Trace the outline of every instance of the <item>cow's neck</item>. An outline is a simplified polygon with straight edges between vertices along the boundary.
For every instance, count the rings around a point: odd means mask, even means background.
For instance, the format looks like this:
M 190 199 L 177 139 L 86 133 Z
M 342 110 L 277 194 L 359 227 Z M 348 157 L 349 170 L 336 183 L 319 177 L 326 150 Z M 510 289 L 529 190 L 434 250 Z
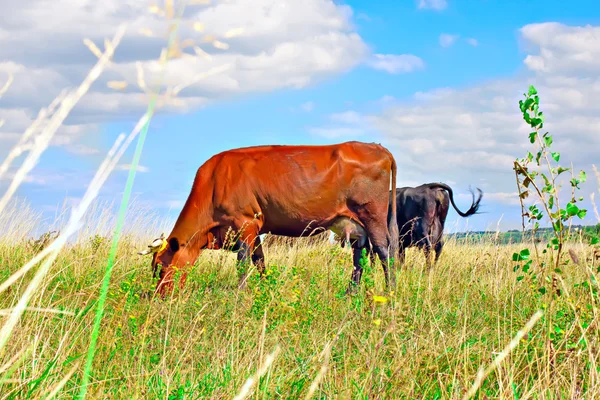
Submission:
M 180 253 L 182 253 L 179 260 L 176 261 L 177 264 L 184 264 L 188 262 L 191 264 L 195 263 L 202 250 L 207 247 L 208 241 L 208 233 L 213 226 L 212 219 L 208 216 L 206 212 L 202 212 L 197 206 L 188 199 L 169 237 L 171 238 L 175 237 L 179 242 L 181 249 Z

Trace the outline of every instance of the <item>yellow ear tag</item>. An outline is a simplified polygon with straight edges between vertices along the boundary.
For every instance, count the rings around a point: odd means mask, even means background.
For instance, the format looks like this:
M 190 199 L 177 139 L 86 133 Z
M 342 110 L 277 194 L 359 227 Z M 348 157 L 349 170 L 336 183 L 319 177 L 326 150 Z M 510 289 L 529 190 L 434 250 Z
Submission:
M 162 252 L 167 246 L 167 241 L 165 240 L 164 239 L 160 247 L 157 251 L 158 252 Z

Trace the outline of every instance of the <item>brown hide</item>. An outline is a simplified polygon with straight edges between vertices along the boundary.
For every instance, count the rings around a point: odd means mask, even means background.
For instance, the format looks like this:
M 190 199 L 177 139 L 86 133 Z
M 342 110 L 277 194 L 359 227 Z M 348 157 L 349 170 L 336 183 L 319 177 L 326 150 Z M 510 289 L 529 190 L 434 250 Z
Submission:
M 388 227 L 388 198 L 391 184 L 395 196 L 396 180 L 396 163 L 390 152 L 380 145 L 357 142 L 348 142 L 339 144 L 318 146 L 260 146 L 229 150 L 213 156 L 198 169 L 190 194 L 167 240 L 169 246 L 153 256 L 153 267 L 157 262 L 162 266 L 158 288 L 163 295 L 172 289 L 174 271 L 181 270 L 180 286 L 185 284 L 186 265 L 194 264 L 203 248 L 217 249 L 225 247 L 228 229 L 240 235 L 232 242 L 239 249 L 238 260 L 246 261 L 258 243 L 257 236 L 263 233 L 293 237 L 308 236 L 315 228 L 319 233 L 342 220 L 357 225 L 359 232 L 366 232 L 372 244 L 378 247 L 377 253 L 387 267 L 388 247 L 395 258 L 398 237 L 395 204 L 390 211 L 390 222 Z M 252 257 L 261 273 L 264 261 L 261 250 L 260 255 Z M 361 272 L 354 265 L 353 280 L 358 284 Z M 394 275 L 390 272 L 391 283 L 395 284 Z

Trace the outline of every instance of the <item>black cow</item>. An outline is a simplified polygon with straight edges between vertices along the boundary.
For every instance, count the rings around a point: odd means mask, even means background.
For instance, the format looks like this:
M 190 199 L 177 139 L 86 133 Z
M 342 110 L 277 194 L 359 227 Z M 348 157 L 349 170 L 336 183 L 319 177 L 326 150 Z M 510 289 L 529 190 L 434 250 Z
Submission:
M 412 246 L 416 246 L 424 251 L 428 269 L 431 265 L 430 260 L 430 254 L 432 247 L 435 252 L 434 264 L 439 260 L 443 246 L 443 232 L 450 202 L 459 215 L 463 217 L 468 217 L 477 213 L 482 196 L 482 191 L 478 188 L 479 196 L 476 200 L 475 195 L 472 191 L 473 199 L 470 209 L 464 213 L 459 210 L 454 202 L 452 189 L 448 185 L 440 183 L 429 183 L 414 187 L 407 187 L 397 188 L 396 195 L 397 217 L 400 239 L 399 257 L 402 264 L 404 263 L 405 250 Z M 367 243 L 367 250 L 373 263 L 374 257 Z M 343 246 L 346 238 L 338 238 Z M 390 190 L 390 209 L 391 205 L 392 195 Z

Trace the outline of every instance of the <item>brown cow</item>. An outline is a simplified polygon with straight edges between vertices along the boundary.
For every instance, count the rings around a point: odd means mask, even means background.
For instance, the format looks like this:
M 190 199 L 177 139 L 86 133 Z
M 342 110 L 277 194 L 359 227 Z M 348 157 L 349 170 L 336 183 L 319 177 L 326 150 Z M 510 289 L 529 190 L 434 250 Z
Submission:
M 369 241 L 382 262 L 387 289 L 395 287 L 395 272 L 389 252 L 396 258 L 398 247 L 398 230 L 395 204 L 388 210 L 390 179 L 394 196 L 396 188 L 396 163 L 390 152 L 380 145 L 357 142 L 348 142 L 339 144 L 318 146 L 256 146 L 225 151 L 212 157 L 198 169 L 190 194 L 164 246 L 152 246 L 154 271 L 161 265 L 157 291 L 163 296 L 172 290 L 175 271 L 181 270 L 180 287 L 184 286 L 187 272 L 184 267 L 195 263 L 203 249 L 227 248 L 238 252 L 238 266 L 240 270 L 240 287 L 244 287 L 247 274 L 245 267 L 251 258 L 262 277 L 264 270 L 264 257 L 258 235 L 264 233 L 293 237 L 305 236 L 307 229 L 329 229 L 339 232 L 351 229 L 354 240 L 354 267 L 347 293 L 360 283 L 362 268 L 359 263 L 362 249 Z M 226 240 L 230 229 L 239 237 L 229 247 Z

